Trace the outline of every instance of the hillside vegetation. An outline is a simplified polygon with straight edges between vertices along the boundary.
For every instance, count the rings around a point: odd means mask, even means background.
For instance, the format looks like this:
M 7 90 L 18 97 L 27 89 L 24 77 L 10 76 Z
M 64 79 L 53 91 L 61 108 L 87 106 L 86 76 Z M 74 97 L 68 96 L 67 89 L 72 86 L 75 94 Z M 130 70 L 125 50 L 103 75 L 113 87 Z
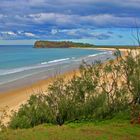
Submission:
M 56 41 L 36 41 L 34 45 L 35 48 L 74 48 L 72 47 L 77 48 L 84 48 L 89 47 L 93 47 L 95 46 L 90 44 L 84 43 L 76 43 L 68 41 L 58 41 L 60 42 Z
M 36 41 L 34 45 L 34 48 L 109 48 L 124 49 L 129 49 L 127 48 L 131 49 L 135 49 L 139 46 L 122 46 L 124 45 L 120 46 L 119 45 L 115 46 L 109 46 L 95 45 L 87 43 L 78 43 L 70 41 Z

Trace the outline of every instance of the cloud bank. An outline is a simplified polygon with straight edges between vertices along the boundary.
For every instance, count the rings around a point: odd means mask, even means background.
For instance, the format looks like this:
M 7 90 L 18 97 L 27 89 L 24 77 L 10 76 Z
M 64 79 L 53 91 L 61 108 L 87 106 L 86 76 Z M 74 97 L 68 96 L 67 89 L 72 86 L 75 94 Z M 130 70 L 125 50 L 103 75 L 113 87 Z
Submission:
M 116 29 L 127 29 L 129 30 L 136 27 L 136 22 L 138 27 L 140 26 L 140 0 L 109 0 L 49 0 L 1 0 L 0 7 L 0 39 L 6 39 L 8 40 L 19 39 L 76 39 L 90 38 L 101 40 L 107 40 L 114 37 L 119 38 L 117 37 L 123 38 L 121 30 L 119 35 L 115 34 Z M 100 29 L 100 32 L 95 32 Z M 114 32 L 113 34 L 108 33 L 110 32 Z M 103 32 L 105 28 L 107 31 Z

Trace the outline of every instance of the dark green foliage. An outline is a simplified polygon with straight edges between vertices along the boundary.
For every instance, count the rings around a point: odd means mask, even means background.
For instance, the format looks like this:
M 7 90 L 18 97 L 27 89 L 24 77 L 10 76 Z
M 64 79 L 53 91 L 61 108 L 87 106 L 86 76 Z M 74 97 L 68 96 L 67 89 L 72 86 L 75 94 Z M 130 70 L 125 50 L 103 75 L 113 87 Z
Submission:
M 35 48 L 83 48 L 90 47 L 94 47 L 96 46 L 91 44 L 85 43 L 77 43 L 69 41 L 36 41 L 34 45 Z
M 48 105 L 46 98 L 46 96 L 42 94 L 38 94 L 40 95 L 32 95 L 28 101 L 27 104 L 21 106 L 18 112 L 13 114 L 12 121 L 10 123 L 10 127 L 15 128 L 13 129 L 20 128 L 24 128 L 35 127 L 33 126 L 38 125 L 44 123 L 50 122 L 50 120 L 53 121 L 53 117 L 49 108 Z

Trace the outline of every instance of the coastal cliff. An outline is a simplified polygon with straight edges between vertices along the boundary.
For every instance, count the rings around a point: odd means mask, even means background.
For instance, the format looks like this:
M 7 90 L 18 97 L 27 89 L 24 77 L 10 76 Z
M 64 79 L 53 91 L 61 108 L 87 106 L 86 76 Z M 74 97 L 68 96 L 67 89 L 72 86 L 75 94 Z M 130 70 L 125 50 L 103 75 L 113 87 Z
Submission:
M 95 47 L 95 46 L 90 44 L 84 43 L 76 43 L 68 41 L 59 41 L 61 42 L 55 41 L 36 41 L 34 45 L 34 48 L 84 48 L 91 47 Z

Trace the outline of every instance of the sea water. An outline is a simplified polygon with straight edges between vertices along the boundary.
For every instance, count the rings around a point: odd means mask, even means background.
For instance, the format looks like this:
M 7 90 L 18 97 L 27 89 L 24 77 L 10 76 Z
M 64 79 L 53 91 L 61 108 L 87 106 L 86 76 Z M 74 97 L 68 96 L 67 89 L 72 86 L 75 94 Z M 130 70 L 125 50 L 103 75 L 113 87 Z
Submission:
M 63 71 L 67 66 L 67 69 L 71 69 L 73 67 L 70 65 L 76 65 L 83 60 L 82 59 L 88 58 L 107 53 L 106 51 L 103 51 L 91 49 L 69 48 L 47 48 L 43 49 L 33 48 L 33 46 L 25 45 L 27 46 L 17 45 L 10 45 L 4 46 L 6 45 L 1 45 L 0 48 L 0 85 L 17 80 L 23 78 L 43 72 L 48 71 L 52 71 L 60 69 Z
M 53 62 L 64 61 L 69 59 L 76 58 L 74 59 L 81 57 L 95 54 L 100 53 L 102 52 L 100 51 L 88 49 L 84 49 L 66 48 L 59 49 L 55 48 L 49 49 L 48 48 L 44 49 L 41 49 L 33 48 L 33 46 L 12 46 L 14 45 L 8 46 L 1 46 L 0 44 L 0 69 L 8 69 L 19 68 L 27 66 L 32 66 L 40 64 L 50 63 Z

